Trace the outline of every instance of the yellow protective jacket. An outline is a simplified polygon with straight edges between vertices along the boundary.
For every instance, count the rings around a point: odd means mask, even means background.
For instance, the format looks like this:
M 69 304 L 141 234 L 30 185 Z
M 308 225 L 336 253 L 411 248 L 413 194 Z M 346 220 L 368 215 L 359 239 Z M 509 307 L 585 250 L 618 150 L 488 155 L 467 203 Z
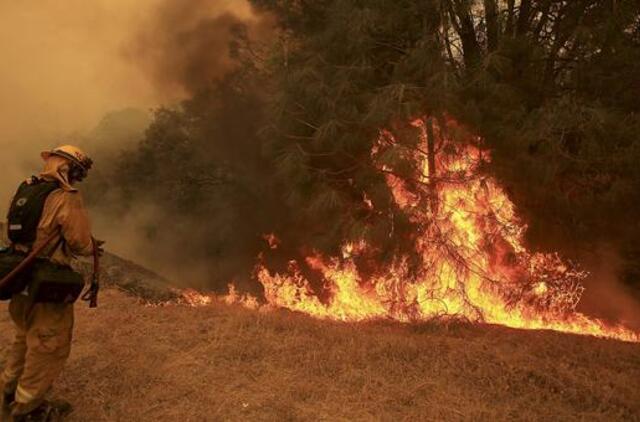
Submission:
M 74 257 L 91 255 L 93 251 L 90 222 L 82 197 L 79 191 L 72 187 L 68 180 L 67 173 L 68 165 L 66 159 L 56 156 L 52 156 L 46 159 L 44 170 L 39 176 L 50 181 L 57 180 L 62 187 L 50 193 L 45 202 L 42 215 L 37 229 L 36 238 L 33 247 L 37 247 L 56 232 L 60 232 L 43 251 L 41 256 L 48 257 L 55 263 L 68 265 Z M 16 244 L 16 249 L 27 252 L 28 246 Z

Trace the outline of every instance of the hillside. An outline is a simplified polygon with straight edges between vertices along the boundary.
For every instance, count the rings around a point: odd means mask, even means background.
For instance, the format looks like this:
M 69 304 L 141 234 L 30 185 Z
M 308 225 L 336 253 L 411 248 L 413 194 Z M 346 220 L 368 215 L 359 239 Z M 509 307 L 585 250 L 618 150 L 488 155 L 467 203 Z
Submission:
M 319 321 L 285 311 L 259 312 L 217 303 L 199 308 L 175 304 L 149 306 L 113 287 L 103 292 L 99 309 L 89 310 L 84 303 L 77 306 L 74 348 L 63 377 L 57 383 L 53 394 L 73 401 L 77 409 L 69 421 L 111 421 L 310 420 L 640 420 L 640 345 L 550 332 L 520 331 L 492 326 L 426 324 L 408 325 L 381 322 L 352 325 Z M 5 349 L 12 335 L 5 302 L 0 305 L 0 346 Z

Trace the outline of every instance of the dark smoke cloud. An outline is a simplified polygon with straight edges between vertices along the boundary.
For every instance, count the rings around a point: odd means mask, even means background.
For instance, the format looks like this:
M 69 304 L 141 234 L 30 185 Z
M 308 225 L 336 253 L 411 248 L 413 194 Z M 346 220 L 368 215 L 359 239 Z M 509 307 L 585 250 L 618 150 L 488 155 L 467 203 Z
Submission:
M 106 113 L 131 107 L 145 109 L 178 102 L 203 81 L 223 74 L 231 67 L 226 43 L 230 39 L 227 30 L 237 23 L 245 23 L 251 30 L 259 22 L 246 0 L 40 0 L 26 2 L 0 1 L 0 149 L 0 163 L 7 183 L 0 186 L 0 204 L 6 203 L 15 188 L 14 184 L 40 167 L 39 151 L 62 142 L 75 142 L 93 129 Z
M 232 88 L 239 63 L 233 53 L 239 35 L 251 40 L 268 41 L 274 32 L 272 23 L 267 15 L 256 15 L 245 1 L 164 0 L 160 2 L 127 44 L 122 47 L 123 57 L 142 70 L 154 86 L 167 97 L 187 100 L 176 108 L 196 111 L 201 123 L 196 131 L 205 134 L 194 141 L 198 146 L 200 164 L 217 166 L 245 178 L 255 175 L 266 168 L 259 158 L 260 149 L 254 138 L 261 115 L 257 100 L 242 100 Z M 119 160 L 107 160 L 111 167 L 103 172 L 103 188 L 98 189 L 100 196 L 92 198 L 95 226 L 112 250 L 166 275 L 177 283 L 195 286 L 225 286 L 239 273 L 248 274 L 252 269 L 259 250 L 255 245 L 261 233 L 260 223 L 250 221 L 255 208 L 245 213 L 242 204 L 230 204 L 228 195 L 221 198 L 231 210 L 218 210 L 206 220 L 195 218 L 180 208 L 178 197 L 164 203 L 161 197 L 149 198 L 139 190 L 133 195 L 120 195 L 136 181 L 107 183 L 117 178 Z M 129 156 L 137 155 L 133 142 L 126 150 Z M 216 202 L 215 198 L 199 197 L 198 202 Z M 233 200 L 242 203 L 247 198 L 236 193 Z M 138 156 L 143 162 L 154 159 L 143 154 Z M 95 186 L 102 182 L 95 177 L 88 183 Z M 188 173 L 178 162 L 169 171 L 179 168 Z M 150 134 L 146 139 L 152 143 L 158 138 Z M 164 102 L 172 110 L 176 103 Z M 157 134 L 157 126 L 152 126 L 151 132 Z M 115 120 L 120 121 L 127 114 L 122 114 Z M 238 214 L 245 216 L 240 224 Z
M 591 273 L 585 284 L 586 290 L 579 305 L 579 310 L 589 315 L 598 317 L 608 321 L 621 324 L 636 330 L 640 330 L 640 297 L 634 296 L 629 288 L 620 281 L 620 274 L 622 274 L 623 262 L 619 255 L 613 247 L 606 245 L 600 245 L 597 249 L 580 257 L 580 261 Z
M 114 157 L 121 151 L 131 150 L 142 139 L 144 128 L 140 126 L 148 116 L 144 111 L 164 105 L 171 106 L 188 97 L 211 80 L 221 78 L 234 68 L 228 47 L 234 32 L 244 27 L 249 34 L 266 33 L 265 20 L 256 16 L 248 2 L 243 0 L 68 0 L 40 0 L 36 2 L 0 2 L 0 106 L 0 162 L 5 180 L 0 187 L 0 214 L 4 214 L 10 198 L 20 180 L 40 170 L 39 151 L 63 143 L 77 143 L 84 147 L 95 161 L 92 177 L 80 186 L 89 200 L 94 193 L 105 194 L 100 184 L 108 178 L 115 162 Z M 112 247 L 134 260 L 154 247 L 140 235 L 153 217 L 163 213 L 151 204 L 139 204 L 130 215 L 114 217 L 104 211 L 105 206 L 95 206 L 91 211 L 96 235 L 107 240 Z M 108 200 L 116 205 L 117 197 L 109 196 Z
M 153 12 L 151 20 L 139 32 L 137 36 L 124 51 L 126 57 L 140 66 L 160 90 L 177 95 L 192 94 L 209 85 L 235 68 L 237 64 L 231 57 L 230 45 L 237 34 L 245 30 L 251 39 L 268 37 L 271 31 L 268 19 L 263 15 L 256 15 L 246 1 L 166 0 Z

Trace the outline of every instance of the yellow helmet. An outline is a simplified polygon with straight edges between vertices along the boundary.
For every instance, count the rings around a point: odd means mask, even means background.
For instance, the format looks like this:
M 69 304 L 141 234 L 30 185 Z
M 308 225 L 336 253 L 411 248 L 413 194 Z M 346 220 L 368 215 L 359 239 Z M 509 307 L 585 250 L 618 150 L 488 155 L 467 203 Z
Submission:
M 77 147 L 70 145 L 64 145 L 55 148 L 49 151 L 43 151 L 40 156 L 45 160 L 53 155 L 62 157 L 67 159 L 78 167 L 80 173 L 78 179 L 79 180 L 87 176 L 88 170 L 92 167 L 93 161 L 81 150 Z

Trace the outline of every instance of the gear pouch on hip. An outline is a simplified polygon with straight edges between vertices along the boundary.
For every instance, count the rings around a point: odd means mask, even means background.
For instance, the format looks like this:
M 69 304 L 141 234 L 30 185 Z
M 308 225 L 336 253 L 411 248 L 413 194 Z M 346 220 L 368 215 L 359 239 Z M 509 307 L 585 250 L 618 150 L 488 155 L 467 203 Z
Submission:
M 68 266 L 55 264 L 45 259 L 38 259 L 32 270 L 28 291 L 29 297 L 36 303 L 74 303 L 82 292 L 85 283 L 82 275 L 72 269 Z
M 24 291 L 29 281 L 29 277 L 30 269 L 27 268 L 13 278 L 7 283 L 0 287 L 0 300 L 9 300 L 13 295 Z M 9 248 L 0 248 L 0 279 L 4 278 L 7 275 L 23 261 L 27 257 L 23 254 L 18 253 Z

